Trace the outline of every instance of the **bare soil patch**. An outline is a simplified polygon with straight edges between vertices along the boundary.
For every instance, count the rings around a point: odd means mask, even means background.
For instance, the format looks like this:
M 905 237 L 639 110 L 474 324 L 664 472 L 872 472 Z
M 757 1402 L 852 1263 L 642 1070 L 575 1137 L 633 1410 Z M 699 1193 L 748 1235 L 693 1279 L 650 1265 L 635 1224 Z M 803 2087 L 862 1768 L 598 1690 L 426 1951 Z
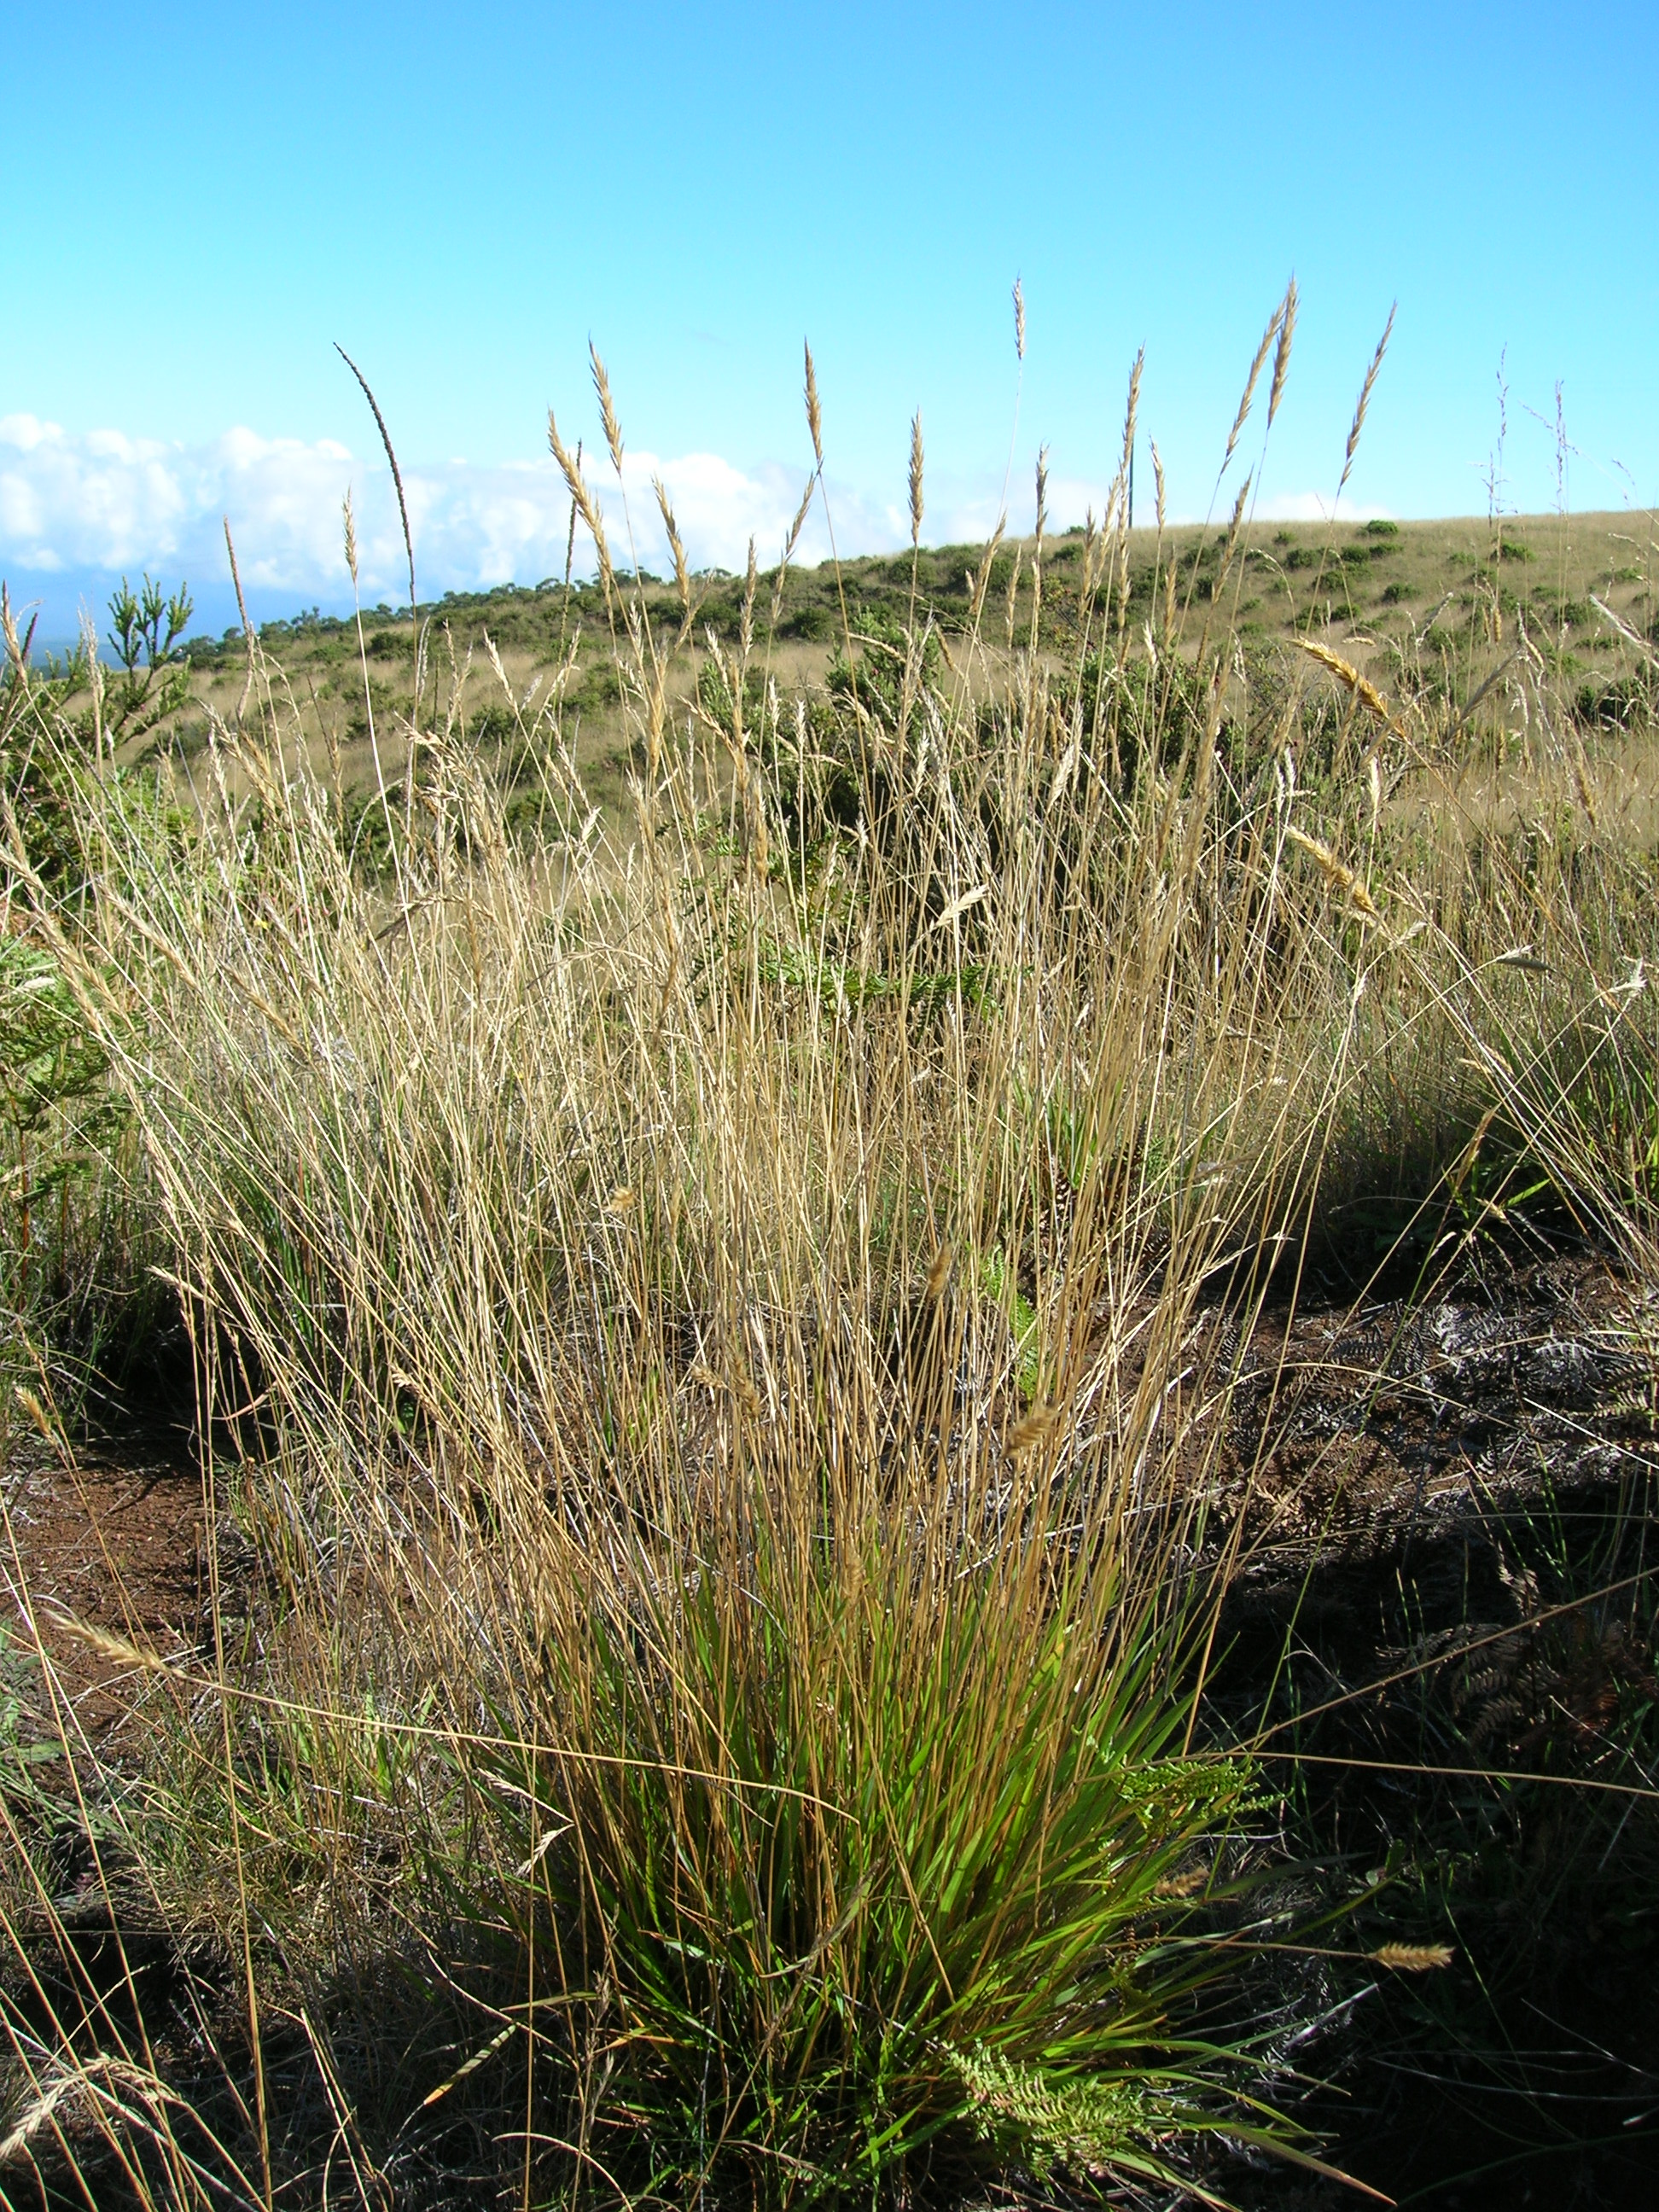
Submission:
M 32 1433 L 18 1440 L 3 1474 L 6 1550 L 0 1565 L 1 1615 L 21 1650 L 33 1649 L 37 1633 L 82 1734 L 107 1756 L 124 1711 L 120 1662 L 75 1633 L 67 1622 L 103 1631 L 165 1656 L 198 1640 L 208 1585 L 202 1486 L 190 1437 L 181 1431 L 137 1424 L 131 1429 L 76 1449 L 66 1462 Z

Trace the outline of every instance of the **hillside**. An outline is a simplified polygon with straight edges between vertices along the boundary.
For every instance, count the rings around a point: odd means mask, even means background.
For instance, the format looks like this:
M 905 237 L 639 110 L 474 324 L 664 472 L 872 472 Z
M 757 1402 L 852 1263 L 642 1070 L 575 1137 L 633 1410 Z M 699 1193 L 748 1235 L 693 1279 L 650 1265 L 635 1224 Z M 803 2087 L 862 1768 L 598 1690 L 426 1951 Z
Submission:
M 1298 636 L 1318 639 L 1358 666 L 1386 693 L 1396 678 L 1440 693 L 1455 710 L 1524 643 L 1563 684 L 1587 725 L 1622 724 L 1640 657 L 1603 608 L 1643 639 L 1655 635 L 1659 567 L 1651 520 L 1644 514 L 1594 514 L 1393 523 L 1255 525 L 1230 550 L 1225 527 L 1135 531 L 1127 540 L 1127 599 L 1112 609 L 1130 655 L 1169 631 L 1189 654 L 1205 636 L 1231 633 L 1242 654 L 1263 656 Z M 514 721 L 488 654 L 492 644 L 514 693 L 544 692 L 565 654 L 581 641 L 563 696 L 577 758 L 601 799 L 617 801 L 629 761 L 606 603 L 598 582 L 549 583 L 451 595 L 420 608 L 434 696 L 448 697 L 452 672 L 461 679 L 455 702 L 482 747 L 497 743 L 513 763 Z M 758 664 L 782 690 L 823 686 L 851 635 L 855 653 L 890 641 L 914 611 L 934 623 L 951 667 L 970 627 L 983 545 L 959 544 L 787 571 L 779 596 L 775 568 L 757 574 L 752 607 Z M 342 758 L 348 779 L 368 785 L 369 709 L 383 738 L 410 708 L 413 647 L 409 612 L 383 605 L 363 613 L 367 684 L 354 622 L 308 613 L 262 627 L 258 638 L 319 747 Z M 994 551 L 978 628 L 991 647 L 1030 647 L 1040 549 L 1029 538 L 1005 542 Z M 1086 533 L 1076 528 L 1041 546 L 1039 641 L 1045 658 L 1058 662 L 1077 649 Z M 172 726 L 186 755 L 205 740 L 207 707 L 228 714 L 239 697 L 246 664 L 242 635 L 234 629 L 216 642 L 190 640 L 191 698 Z M 745 580 L 714 570 L 690 578 L 691 646 L 735 642 L 743 627 Z M 654 630 L 674 639 L 688 617 L 674 583 L 645 573 L 626 583 Z

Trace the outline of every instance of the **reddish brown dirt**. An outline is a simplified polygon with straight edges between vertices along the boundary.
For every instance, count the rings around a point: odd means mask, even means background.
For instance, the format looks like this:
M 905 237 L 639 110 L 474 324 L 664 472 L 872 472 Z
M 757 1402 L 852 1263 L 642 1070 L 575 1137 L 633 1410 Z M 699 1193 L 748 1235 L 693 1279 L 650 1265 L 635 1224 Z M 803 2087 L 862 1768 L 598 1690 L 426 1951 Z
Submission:
M 1241 1350 L 1235 1323 L 1211 1314 L 1212 1350 L 1238 1374 L 1209 1527 L 1243 1534 L 1230 1608 L 1233 1618 L 1344 1615 L 1382 1582 L 1446 1580 L 1445 1601 L 1456 1610 L 1480 1598 L 1469 1573 L 1506 1612 L 1520 1609 L 1525 1593 L 1505 1593 L 1504 1519 L 1548 1500 L 1552 1511 L 1659 1471 L 1659 1427 L 1655 1419 L 1659 1300 L 1590 1257 L 1554 1255 L 1415 1302 L 1379 1302 L 1358 1310 L 1310 1303 L 1292 1318 L 1266 1314 Z M 140 1432 L 61 1455 L 24 1429 L 0 1474 L 0 1617 L 25 1651 L 37 1630 L 88 1735 L 98 1738 L 115 1721 L 119 1663 L 64 1626 L 70 1620 L 114 1633 L 165 1656 L 198 1643 L 204 1615 L 204 1513 L 193 1446 L 183 1431 Z
M 74 1632 L 72 1623 L 101 1631 L 167 1657 L 194 1641 L 204 1608 L 204 1565 L 203 1492 L 185 1439 L 137 1435 L 117 1445 L 89 1446 L 60 1456 L 32 1436 L 16 1445 L 0 1478 L 4 1525 L 0 1526 L 0 1618 L 16 1650 L 29 1654 L 39 1641 L 80 1733 L 101 1748 L 124 1710 L 118 1689 L 125 1672 L 118 1660 Z

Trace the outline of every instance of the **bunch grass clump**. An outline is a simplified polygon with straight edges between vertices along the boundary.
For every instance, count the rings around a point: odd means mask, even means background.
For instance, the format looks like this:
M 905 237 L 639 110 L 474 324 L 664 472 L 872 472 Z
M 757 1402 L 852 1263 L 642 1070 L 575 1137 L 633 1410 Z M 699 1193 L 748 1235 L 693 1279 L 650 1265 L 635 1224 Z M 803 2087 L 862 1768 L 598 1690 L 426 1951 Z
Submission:
M 840 679 L 812 700 L 781 696 L 757 585 L 751 557 L 736 640 L 701 641 L 677 527 L 678 629 L 611 563 L 597 495 L 549 426 L 606 586 L 617 696 L 636 737 L 629 819 L 605 822 L 563 720 L 576 642 L 533 715 L 502 676 L 503 712 L 541 778 L 529 841 L 456 711 L 379 732 L 368 803 L 313 761 L 252 638 L 242 714 L 212 720 L 198 803 L 185 812 L 82 737 L 15 651 L 6 706 L 50 769 L 74 865 L 49 872 L 15 805 L 6 820 L 10 935 L 133 1143 L 125 1166 L 189 1341 L 210 1531 L 208 1604 L 195 1650 L 128 1652 L 135 1751 L 101 1777 L 102 1893 L 133 1889 L 199 1973 L 188 2121 L 141 2001 L 93 1987 L 21 1799 L 3 1798 L 22 1875 L 4 1911 L 29 2001 L 1 2000 L 23 2100 L 0 2158 L 42 2145 L 152 2203 L 311 2201 L 344 2158 L 361 2202 L 390 2204 L 444 2160 L 517 2201 L 767 2203 L 970 2186 L 1012 2166 L 1088 2183 L 1198 2173 L 1210 2138 L 1295 2145 L 1274 2109 L 1284 2025 L 1238 1967 L 1267 1850 L 1249 1746 L 1222 1738 L 1202 1697 L 1241 1522 L 1215 1514 L 1238 1345 L 1380 1158 L 1441 1243 L 1482 1231 L 1524 1176 L 1636 1258 L 1651 1252 L 1656 1127 L 1641 868 L 1594 810 L 1593 768 L 1545 752 L 1530 789 L 1578 793 L 1543 861 L 1515 833 L 1482 828 L 1431 704 L 1389 699 L 1331 650 L 1301 658 L 1262 726 L 1231 640 L 1128 641 L 1126 483 L 1091 547 L 1071 661 L 1014 646 L 982 636 L 994 543 L 948 662 L 927 621 L 844 639 Z M 1345 697 L 1328 778 L 1297 781 L 1316 662 Z M 1278 409 L 1297 307 L 1293 287 L 1258 352 Z M 807 355 L 814 488 L 822 495 L 823 409 Z M 605 443 L 620 475 L 622 431 L 596 355 Z M 913 556 L 924 510 L 920 421 L 912 437 Z M 58 1701 L 70 1769 L 101 1771 Z

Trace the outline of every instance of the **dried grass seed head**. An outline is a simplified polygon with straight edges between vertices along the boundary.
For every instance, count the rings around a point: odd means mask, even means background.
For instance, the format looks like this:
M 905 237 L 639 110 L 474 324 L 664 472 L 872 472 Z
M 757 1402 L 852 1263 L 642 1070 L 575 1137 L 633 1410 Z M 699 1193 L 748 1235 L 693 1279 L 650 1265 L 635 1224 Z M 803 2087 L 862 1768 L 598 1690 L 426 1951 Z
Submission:
M 804 343 L 805 368 L 805 392 L 807 418 L 817 466 L 821 471 L 823 463 L 821 405 L 813 359 L 809 343 Z
M 1227 441 L 1223 465 L 1224 471 L 1230 463 L 1250 410 L 1255 390 L 1269 349 L 1279 331 L 1285 313 L 1285 306 L 1281 303 L 1267 325 L 1252 361 L 1233 424 Z
M 913 549 L 918 547 L 924 510 L 924 452 L 921 414 L 919 408 L 913 417 L 911 426 L 908 480 L 909 512 Z
M 1376 686 L 1347 659 L 1318 640 L 1303 637 L 1293 641 L 1298 648 L 1328 671 L 1359 702 L 1376 722 L 1399 737 L 1406 734 L 1401 724 Z
M 1008 1447 L 1012 1455 L 1020 1455 L 1042 1448 L 1053 1435 L 1057 1425 L 1057 1413 L 1053 1406 L 1039 1402 L 1014 1425 L 1009 1436 Z
M 746 661 L 751 647 L 753 633 L 753 617 L 757 580 L 756 538 L 751 534 L 748 542 L 744 589 L 741 609 L 739 641 L 742 656 Z
M 617 474 L 622 477 L 623 446 L 604 363 L 591 339 L 589 348 L 592 378 L 611 459 Z
M 668 541 L 674 568 L 676 585 L 683 611 L 689 611 L 690 598 L 689 574 L 684 547 L 666 489 L 659 476 L 653 475 L 653 486 Z
M 1367 1955 L 1371 1961 L 1392 1971 L 1416 1973 L 1442 1970 L 1452 1963 L 1455 1953 L 1451 1946 L 1442 1943 L 1419 1945 L 1392 1942 L 1382 1945 Z
M 817 482 L 816 475 L 809 477 L 792 520 L 784 550 L 784 560 L 786 563 L 793 555 L 811 504 Z
M 1358 445 L 1374 386 L 1388 347 L 1397 309 L 1397 301 L 1391 306 L 1384 329 L 1365 375 L 1351 428 L 1345 453 L 1345 462 L 1339 486 L 1339 497 L 1348 479 Z
M 1299 301 L 1297 282 L 1293 275 L 1289 281 L 1280 312 L 1278 343 L 1275 354 L 1268 408 L 1268 428 L 1272 427 L 1281 401 L 1288 373 Z
M 1379 912 L 1364 884 L 1337 858 L 1327 844 L 1291 824 L 1285 831 L 1289 841 L 1311 857 L 1328 887 L 1346 897 L 1358 913 L 1371 921 L 1380 918 Z
M 1130 470 L 1138 413 L 1139 392 L 1144 367 L 1145 351 L 1144 346 L 1138 351 L 1132 367 L 1128 387 L 1120 466 L 1120 472 L 1127 482 Z
M 572 498 L 574 513 L 580 514 L 593 540 L 599 559 L 602 580 L 608 593 L 615 581 L 600 511 L 580 466 L 580 447 L 574 458 L 563 446 L 552 408 L 548 412 L 548 436 L 550 449 L 559 465 Z

